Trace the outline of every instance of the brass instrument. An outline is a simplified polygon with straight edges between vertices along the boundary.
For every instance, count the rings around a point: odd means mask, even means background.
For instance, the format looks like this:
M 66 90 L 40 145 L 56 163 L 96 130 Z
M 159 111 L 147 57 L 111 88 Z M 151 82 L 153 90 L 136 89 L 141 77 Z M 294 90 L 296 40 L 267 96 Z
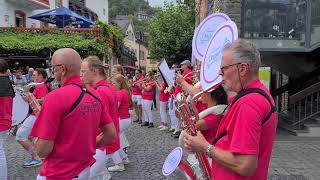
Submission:
M 43 83 L 29 83 L 28 85 L 24 86 L 24 95 L 26 99 L 27 99 L 30 106 L 35 114 L 38 114 L 40 112 L 41 106 L 37 100 L 31 92 L 30 94 L 30 89 L 33 87 L 45 84 Z

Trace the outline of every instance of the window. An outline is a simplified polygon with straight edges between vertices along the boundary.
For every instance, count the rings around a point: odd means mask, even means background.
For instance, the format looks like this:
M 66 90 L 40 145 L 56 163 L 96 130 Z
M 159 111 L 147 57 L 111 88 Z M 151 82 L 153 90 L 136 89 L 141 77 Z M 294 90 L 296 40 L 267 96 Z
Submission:
M 55 0 L 55 7 L 58 8 L 63 6 L 63 0 Z
M 139 56 L 139 60 L 145 60 L 145 55 L 144 51 L 140 51 Z
M 24 12 L 20 11 L 15 11 L 15 27 L 26 27 L 26 16 Z
M 106 15 L 106 10 L 107 9 L 103 8 L 103 15 Z

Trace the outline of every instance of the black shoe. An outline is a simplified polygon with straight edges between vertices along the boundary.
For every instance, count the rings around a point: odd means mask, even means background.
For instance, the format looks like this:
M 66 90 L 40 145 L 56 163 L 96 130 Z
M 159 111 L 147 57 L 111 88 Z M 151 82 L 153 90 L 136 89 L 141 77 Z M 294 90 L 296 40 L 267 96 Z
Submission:
M 153 128 L 154 126 L 154 124 L 153 123 L 149 123 L 148 129 L 149 128 Z
M 149 122 L 145 122 L 140 126 L 149 126 Z
M 139 120 L 138 124 L 142 124 L 142 122 L 143 121 Z
M 135 122 L 136 123 L 140 121 L 141 120 L 137 119 L 132 122 Z
M 179 137 L 181 133 L 181 131 L 177 131 L 174 135 L 173 133 L 174 138 L 179 138 Z

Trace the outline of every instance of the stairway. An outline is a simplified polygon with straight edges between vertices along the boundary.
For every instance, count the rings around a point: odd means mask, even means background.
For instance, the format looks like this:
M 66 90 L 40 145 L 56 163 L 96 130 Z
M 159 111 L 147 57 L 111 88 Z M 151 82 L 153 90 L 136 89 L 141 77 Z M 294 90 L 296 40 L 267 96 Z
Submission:
M 320 82 L 319 82 L 289 97 L 289 108 L 285 111 L 279 113 L 279 127 L 284 129 L 295 135 L 299 136 L 314 137 L 320 137 Z

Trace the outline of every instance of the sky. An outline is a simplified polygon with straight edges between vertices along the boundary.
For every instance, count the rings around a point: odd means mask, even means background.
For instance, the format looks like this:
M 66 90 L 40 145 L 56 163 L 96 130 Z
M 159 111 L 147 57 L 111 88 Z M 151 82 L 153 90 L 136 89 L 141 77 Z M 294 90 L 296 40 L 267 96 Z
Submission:
M 173 2 L 176 0 L 148 0 L 150 5 L 154 7 L 155 6 L 159 6 L 163 7 L 165 1 L 168 2 Z

